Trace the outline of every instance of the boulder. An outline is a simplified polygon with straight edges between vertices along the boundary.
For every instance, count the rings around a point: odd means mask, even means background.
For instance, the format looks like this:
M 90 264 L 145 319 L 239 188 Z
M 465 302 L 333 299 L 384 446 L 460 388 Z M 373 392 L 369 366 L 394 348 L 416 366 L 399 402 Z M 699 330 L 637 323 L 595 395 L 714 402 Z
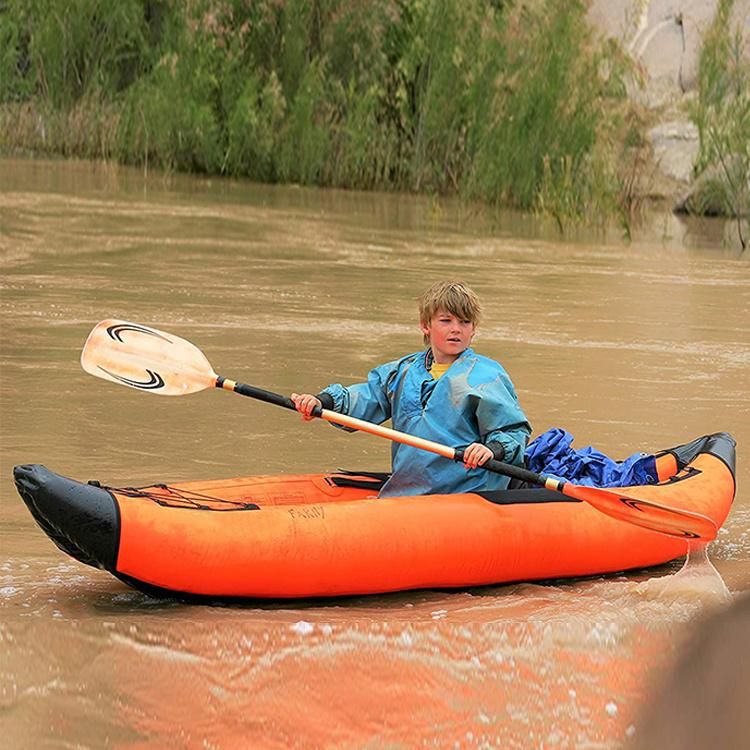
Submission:
M 653 193 L 677 202 L 678 210 L 697 211 L 701 208 L 710 213 L 726 212 L 726 202 L 716 187 L 721 176 L 720 170 L 709 171 L 688 191 L 694 177 L 694 168 L 699 149 L 698 129 L 687 118 L 687 103 L 697 95 L 699 61 L 703 37 L 715 15 L 720 0 L 592 0 L 589 11 L 589 21 L 604 37 L 617 39 L 638 65 L 642 73 L 642 86 L 633 86 L 629 96 L 649 111 L 651 120 L 658 123 L 647 132 L 654 159 Z M 735 0 L 729 26 L 742 32 L 745 40 L 750 40 L 750 0 Z M 750 62 L 750 41 L 743 47 L 743 53 Z
M 693 122 L 685 120 L 661 123 L 649 130 L 648 135 L 656 163 L 664 176 L 679 183 L 689 184 L 693 176 L 693 166 L 699 152 L 699 136 L 698 129 Z

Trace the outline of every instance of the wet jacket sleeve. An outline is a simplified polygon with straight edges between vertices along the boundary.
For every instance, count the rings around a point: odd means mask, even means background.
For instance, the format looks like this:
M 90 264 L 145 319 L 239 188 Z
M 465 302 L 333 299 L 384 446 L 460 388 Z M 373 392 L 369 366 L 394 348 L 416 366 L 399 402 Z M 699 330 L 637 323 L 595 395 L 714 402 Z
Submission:
M 333 384 L 324 389 L 320 395 L 321 401 L 332 403 L 332 410 L 360 419 L 379 424 L 391 418 L 391 401 L 388 393 L 388 389 L 397 371 L 398 362 L 391 362 L 375 368 L 368 374 L 367 382 L 348 386 Z M 330 397 L 330 402 L 325 396 Z
M 504 378 L 499 378 L 485 389 L 477 406 L 476 415 L 482 442 L 492 450 L 496 459 L 523 467 L 525 450 L 531 431 L 530 425 L 518 402 L 512 383 Z

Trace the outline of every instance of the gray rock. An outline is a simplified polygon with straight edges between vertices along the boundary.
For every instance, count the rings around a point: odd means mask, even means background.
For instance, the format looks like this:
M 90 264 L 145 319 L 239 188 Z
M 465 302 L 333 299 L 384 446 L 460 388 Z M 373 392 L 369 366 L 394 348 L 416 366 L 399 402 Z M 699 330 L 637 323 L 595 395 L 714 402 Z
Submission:
M 678 182 L 687 184 L 691 181 L 693 174 L 693 166 L 699 150 L 699 136 L 697 127 L 690 121 L 673 121 L 659 124 L 648 131 L 648 137 L 652 147 L 655 160 L 663 174 L 667 177 Z
M 698 129 L 686 119 L 687 104 L 697 93 L 699 62 L 703 36 L 714 18 L 719 0 L 592 0 L 589 10 L 589 21 L 605 37 L 617 39 L 638 65 L 642 74 L 642 87 L 633 86 L 629 93 L 633 100 L 651 111 L 652 116 L 663 121 L 648 132 L 656 166 L 652 189 L 654 194 L 673 198 L 682 193 L 678 206 L 687 211 L 727 212 L 726 199 L 722 195 L 718 171 L 705 174 L 696 182 L 695 189 L 685 192 L 694 177 L 694 167 L 699 149 Z M 734 0 L 729 27 L 742 31 L 745 41 L 750 39 L 750 0 Z M 750 61 L 750 40 L 741 51 Z
M 594 0 L 589 11 L 589 20 L 604 36 L 617 38 L 641 68 L 644 79 L 644 88 L 634 93 L 635 99 L 651 110 L 679 102 L 685 93 L 696 90 L 697 72 L 702 38 L 716 11 L 718 0 L 619 0 Z M 741 0 L 740 5 L 750 5 L 750 0 Z
M 715 216 L 728 216 L 747 215 L 749 206 L 742 201 L 742 195 L 738 195 L 737 191 L 743 191 L 740 182 L 745 180 L 744 197 L 750 196 L 750 178 L 745 169 L 746 162 L 739 156 L 728 157 L 724 165 L 714 165 L 708 168 L 691 184 L 689 189 L 677 202 L 674 208 L 675 213 Z M 735 185 L 735 191 L 729 188 L 729 181 Z

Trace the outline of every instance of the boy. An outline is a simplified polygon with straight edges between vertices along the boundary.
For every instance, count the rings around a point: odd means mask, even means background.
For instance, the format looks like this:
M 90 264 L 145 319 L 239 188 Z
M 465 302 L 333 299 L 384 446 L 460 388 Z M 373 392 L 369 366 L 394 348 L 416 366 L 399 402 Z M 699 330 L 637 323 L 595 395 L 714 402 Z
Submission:
M 464 466 L 440 456 L 404 444 L 392 443 L 392 474 L 379 493 L 381 497 L 406 495 L 459 493 L 507 488 L 508 477 L 478 469 L 491 457 L 521 466 L 531 428 L 519 404 L 512 382 L 503 368 L 495 361 L 475 353 L 470 347 L 480 315 L 480 303 L 474 292 L 460 282 L 438 282 L 424 292 L 419 301 L 420 325 L 428 348 L 377 367 L 369 373 L 367 382 L 346 387 L 339 384 L 330 385 L 316 396 L 295 393 L 290 396 L 304 419 L 312 419 L 311 412 L 317 406 L 379 424 L 391 418 L 394 429 L 453 447 L 465 447 Z

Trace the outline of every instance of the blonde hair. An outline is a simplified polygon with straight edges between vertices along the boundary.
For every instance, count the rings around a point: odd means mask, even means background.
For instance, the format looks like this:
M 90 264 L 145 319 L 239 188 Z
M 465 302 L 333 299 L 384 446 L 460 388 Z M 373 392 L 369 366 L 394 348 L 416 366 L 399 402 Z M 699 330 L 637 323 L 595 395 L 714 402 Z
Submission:
M 448 312 L 463 320 L 467 320 L 477 325 L 481 315 L 481 306 L 477 295 L 464 283 L 456 281 L 442 281 L 434 284 L 425 291 L 419 298 L 419 307 L 420 323 L 424 326 L 429 325 L 434 315 L 440 311 Z M 423 341 L 429 344 L 429 338 L 426 334 Z

